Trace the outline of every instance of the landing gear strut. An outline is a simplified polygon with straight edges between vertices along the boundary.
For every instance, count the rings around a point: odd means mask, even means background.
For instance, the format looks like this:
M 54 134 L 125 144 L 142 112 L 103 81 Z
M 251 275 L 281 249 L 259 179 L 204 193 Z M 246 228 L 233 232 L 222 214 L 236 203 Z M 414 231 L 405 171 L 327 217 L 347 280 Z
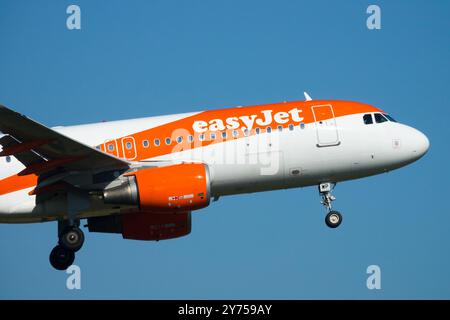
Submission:
M 75 259 L 75 252 L 81 249 L 84 242 L 84 234 L 79 227 L 79 221 L 74 222 L 60 221 L 58 223 L 58 230 L 59 238 L 58 245 L 54 247 L 50 254 L 49 260 L 51 264 L 55 269 L 60 270 L 65 270 L 71 265 L 72 265 Z
M 321 203 L 326 207 L 327 213 L 325 220 L 326 225 L 331 228 L 337 228 L 342 222 L 342 215 L 337 211 L 332 210 L 332 202 L 336 199 L 331 193 L 335 185 L 335 183 L 326 182 L 328 183 L 321 183 L 319 186 L 319 192 L 321 196 Z

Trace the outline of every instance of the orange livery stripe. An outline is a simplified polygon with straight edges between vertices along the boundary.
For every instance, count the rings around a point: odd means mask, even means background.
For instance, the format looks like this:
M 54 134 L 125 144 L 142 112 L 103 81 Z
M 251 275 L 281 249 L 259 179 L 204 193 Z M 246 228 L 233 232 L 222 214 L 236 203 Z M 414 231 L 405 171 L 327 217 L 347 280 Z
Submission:
M 14 175 L 1 180 L 0 181 L 0 196 L 3 195 L 17 191 L 29 188 L 36 186 L 38 179 L 37 175 L 32 174 L 24 176 Z

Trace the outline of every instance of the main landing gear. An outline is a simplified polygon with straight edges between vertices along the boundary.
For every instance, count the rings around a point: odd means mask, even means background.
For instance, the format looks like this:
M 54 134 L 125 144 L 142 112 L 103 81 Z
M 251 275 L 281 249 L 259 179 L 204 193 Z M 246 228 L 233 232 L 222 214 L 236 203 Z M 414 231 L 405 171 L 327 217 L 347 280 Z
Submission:
M 75 259 L 75 252 L 81 249 L 84 242 L 84 234 L 79 227 L 79 221 L 76 221 L 76 223 L 70 223 L 63 221 L 58 221 L 58 230 L 59 238 L 58 245 L 55 246 L 51 252 L 49 259 L 51 264 L 55 269 L 60 270 L 65 270 L 72 265 Z
M 332 202 L 336 199 L 331 193 L 335 185 L 335 183 L 326 182 L 328 183 L 321 183 L 319 186 L 319 192 L 322 198 L 321 203 L 326 207 L 327 213 L 325 220 L 326 225 L 331 228 L 337 228 L 342 222 L 342 215 L 337 211 L 332 210 Z

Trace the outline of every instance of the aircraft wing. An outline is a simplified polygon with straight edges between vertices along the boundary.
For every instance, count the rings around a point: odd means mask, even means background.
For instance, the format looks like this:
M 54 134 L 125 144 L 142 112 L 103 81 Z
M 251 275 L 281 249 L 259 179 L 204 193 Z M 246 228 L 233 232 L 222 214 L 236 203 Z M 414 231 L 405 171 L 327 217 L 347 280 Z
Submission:
M 0 104 L 0 132 L 6 135 L 0 138 L 0 143 L 3 147 L 0 156 L 14 156 L 25 165 L 25 169 L 18 174 L 21 175 L 36 174 L 38 175 L 55 169 L 59 169 L 63 171 L 77 171 L 94 170 L 105 168 L 121 168 L 130 166 L 128 162 L 84 144 L 74 140 L 18 113 Z

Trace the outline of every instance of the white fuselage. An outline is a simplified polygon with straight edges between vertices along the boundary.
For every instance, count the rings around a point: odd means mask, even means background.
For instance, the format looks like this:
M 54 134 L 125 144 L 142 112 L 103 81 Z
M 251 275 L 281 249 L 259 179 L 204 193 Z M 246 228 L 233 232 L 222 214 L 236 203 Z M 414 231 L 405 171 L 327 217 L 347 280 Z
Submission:
M 124 157 L 133 162 L 133 157 L 139 159 L 139 163 L 157 163 L 185 161 L 200 161 L 208 164 L 211 176 L 211 194 L 215 196 L 315 185 L 324 182 L 336 182 L 373 175 L 401 167 L 418 159 L 427 151 L 429 143 L 426 137 L 418 130 L 399 123 L 388 121 L 381 123 L 365 124 L 362 119 L 363 114 L 351 114 L 335 118 L 335 124 L 330 127 L 321 127 L 318 123 L 312 122 L 279 131 L 275 125 L 270 132 L 266 131 L 238 139 L 229 139 L 223 142 L 186 150 L 178 150 L 148 158 L 140 159 L 141 141 L 133 141 L 132 157 Z M 157 127 L 197 113 L 174 115 L 64 127 L 55 127 L 54 130 L 83 143 L 95 147 L 102 146 L 105 142 L 131 135 L 135 132 Z M 0 196 L 0 222 L 27 222 L 49 220 L 54 216 L 60 214 L 61 206 L 47 207 L 38 207 L 34 196 L 29 194 L 31 187 Z M 0 180 L 16 174 L 25 167 L 13 157 L 2 157 L 0 168 Z M 104 213 L 104 208 L 97 207 L 84 214 L 85 217 Z M 156 148 L 150 140 L 151 148 Z M 122 158 L 124 154 L 115 154 Z M 165 137 L 161 137 L 162 144 Z

